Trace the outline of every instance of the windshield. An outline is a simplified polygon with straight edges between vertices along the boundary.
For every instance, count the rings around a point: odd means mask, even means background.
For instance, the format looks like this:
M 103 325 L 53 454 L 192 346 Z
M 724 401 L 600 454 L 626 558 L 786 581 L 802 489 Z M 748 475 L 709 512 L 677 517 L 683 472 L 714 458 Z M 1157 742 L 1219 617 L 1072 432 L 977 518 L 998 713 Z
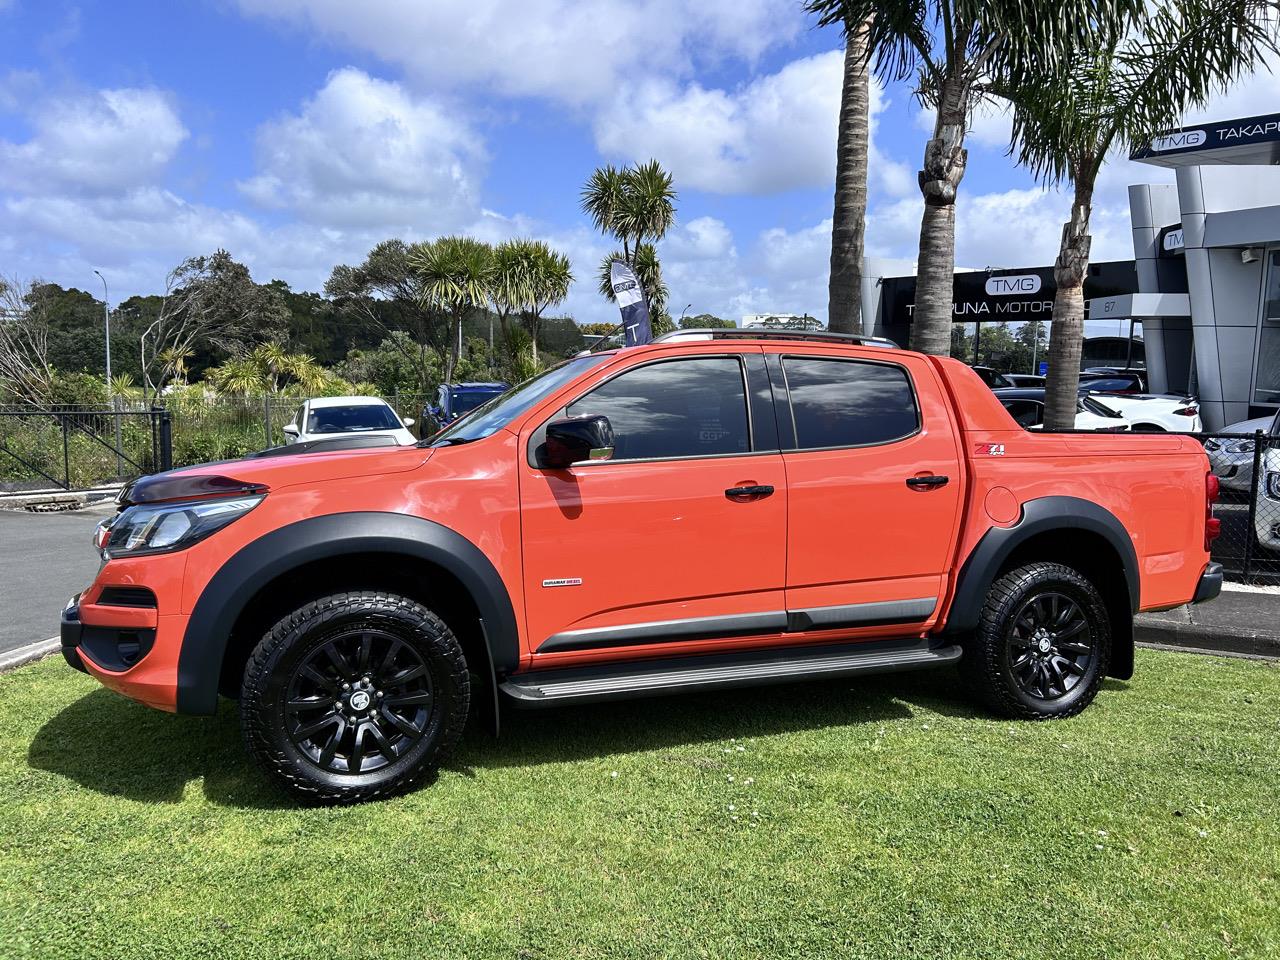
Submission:
M 465 393 L 455 392 L 451 394 L 451 409 L 455 416 L 470 412 L 491 399 L 502 394 L 502 390 L 492 391 L 474 391 Z
M 306 429 L 307 434 L 325 434 L 397 429 L 402 425 L 391 409 L 384 404 L 367 405 L 337 406 L 312 408 L 309 414 Z
M 502 394 L 491 399 L 445 430 L 423 442 L 427 445 L 468 442 L 485 438 L 503 428 L 515 418 L 568 382 L 607 359 L 607 353 L 574 358 L 548 370 Z

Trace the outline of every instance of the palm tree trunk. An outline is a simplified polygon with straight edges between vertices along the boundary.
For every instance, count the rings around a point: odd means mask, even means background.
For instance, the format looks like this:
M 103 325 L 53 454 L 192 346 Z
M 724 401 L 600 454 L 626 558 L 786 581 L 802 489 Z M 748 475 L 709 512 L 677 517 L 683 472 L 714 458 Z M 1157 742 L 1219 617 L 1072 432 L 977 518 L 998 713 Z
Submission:
M 839 120 L 829 288 L 829 314 L 828 329 L 834 332 L 861 333 L 861 275 L 864 247 L 864 231 L 867 202 L 868 126 L 869 100 L 867 50 L 867 24 L 863 22 L 846 42 L 841 106 Z
M 965 146 L 969 83 L 960 77 L 948 77 L 941 85 L 934 136 L 926 145 L 923 165 L 918 177 L 925 204 L 921 225 L 915 303 L 912 321 L 911 348 L 926 353 L 945 356 L 950 352 L 953 305 L 955 210 L 957 189 L 965 171 L 967 152 Z
M 461 308 L 453 312 L 450 336 L 450 342 L 445 355 L 445 364 L 443 372 L 443 383 L 452 383 L 454 373 L 460 357 L 458 342 L 463 318 Z
M 1083 281 L 1087 272 L 1091 242 L 1090 220 L 1094 178 L 1090 175 L 1085 182 L 1077 182 L 1070 221 L 1064 224 L 1059 252 L 1055 265 L 1056 291 L 1052 316 L 1045 404 L 1045 429 L 1072 429 L 1075 423 L 1084 323 Z

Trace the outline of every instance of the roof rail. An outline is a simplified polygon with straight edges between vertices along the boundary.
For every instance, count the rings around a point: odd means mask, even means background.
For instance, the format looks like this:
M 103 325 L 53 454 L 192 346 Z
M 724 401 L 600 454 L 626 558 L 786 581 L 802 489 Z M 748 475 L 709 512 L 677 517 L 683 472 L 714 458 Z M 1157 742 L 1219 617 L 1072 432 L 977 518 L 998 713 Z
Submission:
M 821 331 L 761 328 L 696 328 L 676 330 L 654 338 L 653 343 L 674 342 L 686 339 L 698 340 L 735 339 L 803 340 L 841 343 L 895 349 L 899 349 L 899 345 L 888 338 Z

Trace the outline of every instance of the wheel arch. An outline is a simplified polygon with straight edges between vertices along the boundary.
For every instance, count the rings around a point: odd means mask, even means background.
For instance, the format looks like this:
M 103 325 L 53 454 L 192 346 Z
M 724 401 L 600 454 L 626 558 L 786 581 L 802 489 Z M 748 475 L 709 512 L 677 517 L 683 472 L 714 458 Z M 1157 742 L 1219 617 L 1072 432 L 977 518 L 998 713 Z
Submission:
M 178 662 L 177 707 L 180 713 L 207 714 L 214 712 L 219 692 L 232 693 L 238 685 L 236 671 L 274 620 L 308 599 L 329 592 L 366 588 L 394 590 L 432 607 L 457 634 L 474 670 L 489 684 L 495 705 L 497 674 L 515 669 L 519 663 L 519 640 L 514 610 L 503 580 L 483 552 L 460 534 L 436 522 L 401 514 L 362 512 L 317 516 L 278 529 L 244 546 L 219 569 L 197 599 L 188 624 Z M 496 712 L 490 719 L 496 730 Z
M 1127 530 L 1115 515 L 1098 504 L 1078 498 L 1057 496 L 1034 499 L 1024 504 L 1020 520 L 1009 528 L 991 527 L 961 566 L 944 633 L 963 634 L 976 630 L 985 599 L 993 582 L 1007 571 L 1040 559 L 1072 566 L 1092 582 L 1102 595 L 1112 622 L 1112 648 L 1109 675 L 1125 680 L 1133 675 L 1133 615 L 1139 608 L 1140 575 L 1136 551 Z

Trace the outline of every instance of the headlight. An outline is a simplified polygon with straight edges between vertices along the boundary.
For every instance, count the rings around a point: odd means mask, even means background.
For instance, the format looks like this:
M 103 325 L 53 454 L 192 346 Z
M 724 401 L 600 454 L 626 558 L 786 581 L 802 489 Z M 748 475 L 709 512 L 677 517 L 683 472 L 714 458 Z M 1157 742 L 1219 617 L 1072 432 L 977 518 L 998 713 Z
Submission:
M 175 551 L 186 548 L 216 532 L 245 514 L 263 500 L 262 495 L 241 498 L 137 505 L 129 507 L 101 527 L 96 537 L 103 559 L 110 559 Z
M 1250 453 L 1254 451 L 1256 441 L 1249 439 L 1244 440 L 1237 440 L 1224 443 L 1222 448 L 1225 452 L 1232 453 Z
M 1280 473 L 1269 472 L 1266 476 L 1266 492 L 1269 498 L 1276 500 L 1280 500 Z

